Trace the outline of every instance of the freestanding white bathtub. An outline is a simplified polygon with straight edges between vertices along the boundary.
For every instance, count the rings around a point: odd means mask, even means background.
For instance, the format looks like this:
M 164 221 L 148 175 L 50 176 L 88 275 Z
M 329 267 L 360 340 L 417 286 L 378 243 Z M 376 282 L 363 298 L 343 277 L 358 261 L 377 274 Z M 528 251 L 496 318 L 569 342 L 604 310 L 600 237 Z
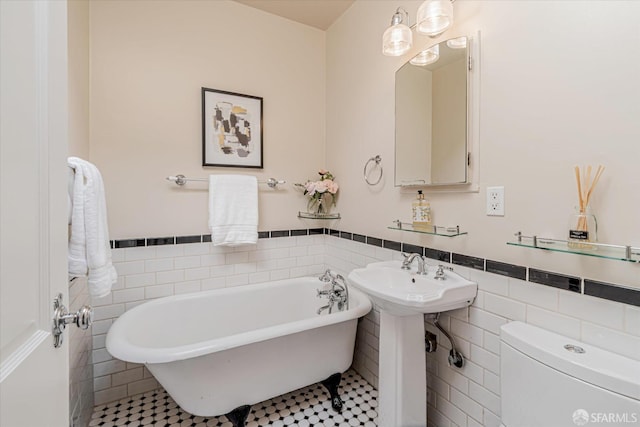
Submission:
M 350 309 L 339 312 L 316 314 L 317 309 L 327 303 L 327 298 L 316 298 L 316 289 L 326 286 L 314 277 L 305 277 L 157 299 L 141 305 L 125 313 L 114 322 L 107 335 L 106 348 L 114 357 L 128 362 L 143 363 L 178 404 L 189 413 L 200 416 L 209 416 L 226 414 L 243 405 L 251 405 L 325 379 L 333 374 L 345 372 L 352 363 L 357 323 L 357 319 L 370 311 L 372 305 L 366 295 L 350 286 Z

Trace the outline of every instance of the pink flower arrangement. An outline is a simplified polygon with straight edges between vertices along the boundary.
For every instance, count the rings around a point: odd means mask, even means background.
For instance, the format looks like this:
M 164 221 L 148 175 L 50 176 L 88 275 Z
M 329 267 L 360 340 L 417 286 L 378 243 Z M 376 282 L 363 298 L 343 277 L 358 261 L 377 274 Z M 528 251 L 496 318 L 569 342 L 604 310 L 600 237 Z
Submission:
M 331 204 L 336 205 L 335 196 L 339 190 L 339 186 L 334 177 L 327 169 L 320 169 L 318 172 L 320 179 L 316 181 L 309 180 L 303 184 L 295 184 L 295 185 L 304 189 L 304 195 L 309 195 L 309 209 L 317 205 L 318 211 L 326 209 L 326 202 L 323 202 L 325 194 L 330 194 L 332 199 Z

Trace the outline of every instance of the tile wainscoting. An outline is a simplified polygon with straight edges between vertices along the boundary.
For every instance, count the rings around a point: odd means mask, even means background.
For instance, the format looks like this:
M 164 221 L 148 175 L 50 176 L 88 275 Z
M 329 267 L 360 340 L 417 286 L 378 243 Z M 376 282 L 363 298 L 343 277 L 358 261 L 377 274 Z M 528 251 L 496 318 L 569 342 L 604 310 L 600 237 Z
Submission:
M 499 368 L 499 327 L 508 321 L 521 320 L 630 357 L 640 358 L 640 291 L 580 278 L 459 254 L 331 229 L 261 231 L 258 244 L 250 249 L 213 247 L 205 235 L 121 240 L 112 241 L 114 262 L 119 273 L 119 283 L 109 297 L 95 301 L 96 319 L 93 329 L 93 354 L 95 402 L 101 404 L 157 388 L 158 384 L 143 366 L 113 359 L 104 348 L 106 334 L 113 320 L 130 308 L 150 299 L 176 294 L 317 274 L 329 267 L 346 276 L 352 269 L 377 261 L 401 259 L 400 250 L 419 252 L 435 261 L 429 264 L 445 263 L 454 267 L 454 271 L 479 284 L 478 297 L 471 307 L 442 315 L 440 321 L 454 336 L 468 363 L 463 369 L 452 369 L 447 365 L 448 343 L 434 326 L 427 323 L 426 328 L 438 336 L 438 352 L 427 354 L 429 424 L 437 427 L 458 426 L 499 426 L 500 411 Z M 375 309 L 360 321 L 353 367 L 368 381 L 377 388 L 378 359 L 379 312 Z
M 92 352 L 92 330 L 83 330 L 73 326 L 68 328 L 64 338 L 69 340 L 69 400 L 69 418 L 71 427 L 83 427 L 88 425 L 93 410 L 94 402 Z M 77 278 L 69 282 L 69 312 L 75 312 L 84 305 L 88 305 L 90 301 L 86 278 Z

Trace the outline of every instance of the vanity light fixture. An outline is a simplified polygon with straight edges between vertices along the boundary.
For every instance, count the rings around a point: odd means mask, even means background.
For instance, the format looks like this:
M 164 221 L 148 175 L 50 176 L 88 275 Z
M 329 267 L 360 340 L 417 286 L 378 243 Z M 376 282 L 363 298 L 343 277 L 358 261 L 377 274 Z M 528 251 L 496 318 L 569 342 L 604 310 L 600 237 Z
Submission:
M 412 33 L 410 27 L 403 22 L 405 18 L 408 25 L 408 14 L 406 10 L 401 7 L 399 7 L 393 15 L 390 27 L 386 29 L 383 35 L 383 54 L 387 56 L 400 56 L 407 52 L 412 47 Z
M 416 24 L 410 28 L 408 13 L 404 8 L 398 7 L 391 20 L 391 26 L 386 29 L 383 35 L 383 54 L 387 56 L 400 56 L 409 51 L 412 45 L 412 34 L 411 29 L 415 28 L 418 33 L 433 37 L 437 37 L 453 25 L 453 0 L 426 0 L 420 6 L 417 13 Z
M 439 59 L 439 45 L 435 45 L 431 47 L 418 53 L 415 57 L 410 60 L 410 63 L 417 66 L 425 66 L 431 64 L 435 62 Z
M 462 37 L 452 38 L 454 39 L 447 40 L 447 46 L 452 49 L 463 49 L 467 47 L 467 38 L 463 36 Z
M 420 34 L 424 34 L 431 37 L 435 37 L 441 34 L 453 25 L 453 5 L 451 0 L 425 0 L 418 9 L 416 20 L 416 29 Z

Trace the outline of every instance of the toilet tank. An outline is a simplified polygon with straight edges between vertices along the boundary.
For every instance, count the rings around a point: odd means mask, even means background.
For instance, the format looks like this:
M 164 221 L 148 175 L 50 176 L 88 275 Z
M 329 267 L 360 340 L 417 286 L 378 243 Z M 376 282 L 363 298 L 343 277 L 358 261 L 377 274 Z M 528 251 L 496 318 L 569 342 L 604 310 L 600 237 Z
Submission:
M 621 426 L 640 425 L 640 362 L 521 322 L 511 322 L 501 327 L 501 399 L 502 421 L 505 427 L 571 427 L 586 425 Z

